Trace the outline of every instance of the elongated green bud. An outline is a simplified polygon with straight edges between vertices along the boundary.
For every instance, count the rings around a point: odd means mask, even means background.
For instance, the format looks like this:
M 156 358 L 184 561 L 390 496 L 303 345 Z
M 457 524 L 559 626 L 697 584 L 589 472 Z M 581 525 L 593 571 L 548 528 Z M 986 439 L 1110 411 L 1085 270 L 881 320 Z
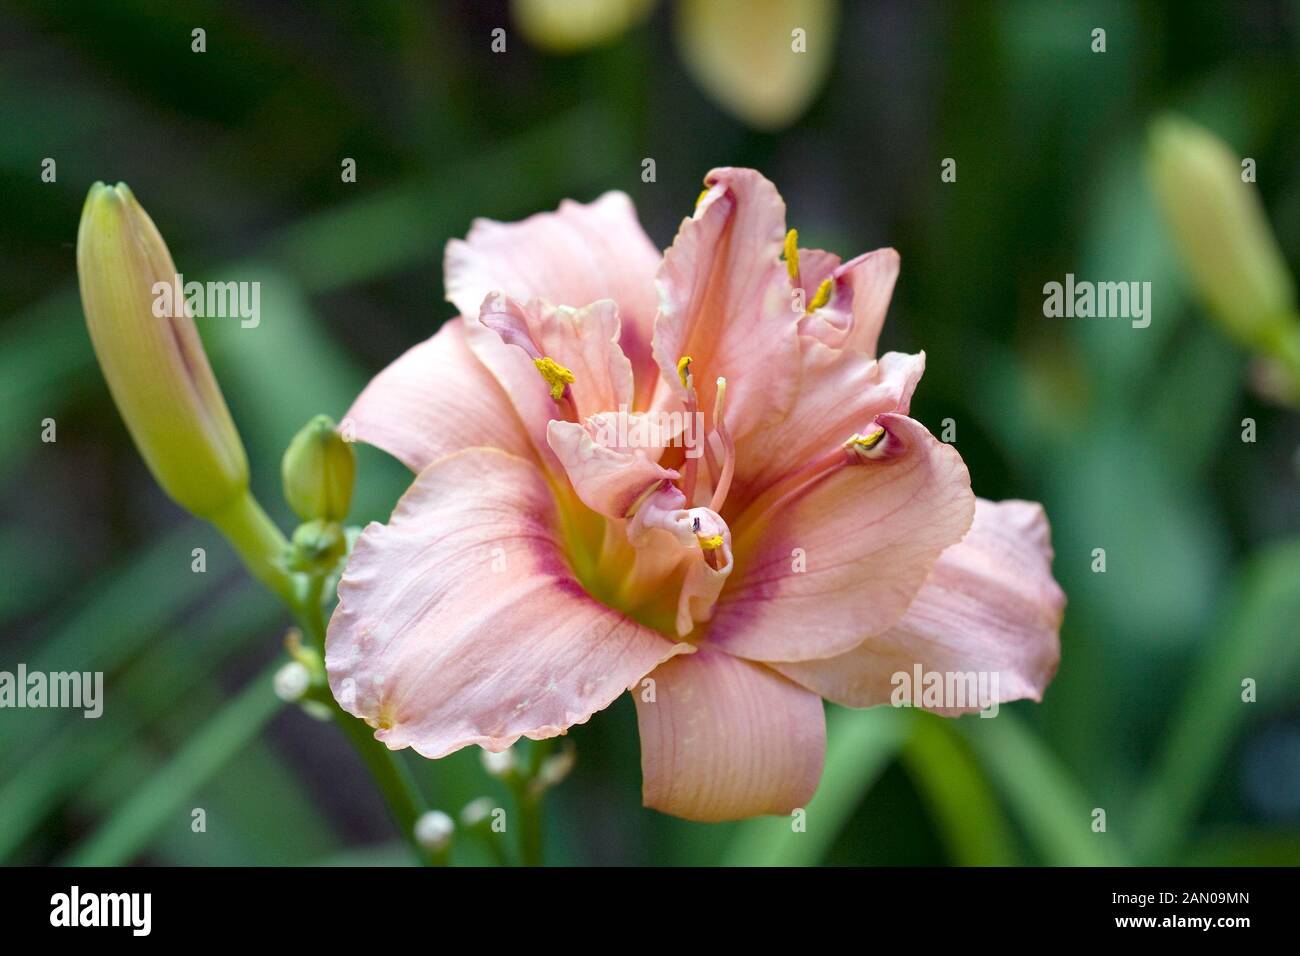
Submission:
M 306 523 L 320 519 L 337 523 L 345 518 L 350 507 L 355 475 L 355 455 L 351 446 L 338 432 L 332 419 L 324 415 L 317 415 L 297 433 L 286 450 L 282 462 L 282 474 L 285 497 L 293 511 Z
M 114 400 L 139 451 L 159 484 L 178 504 L 198 516 L 211 517 L 244 496 L 248 486 L 248 466 L 245 452 L 195 327 L 183 303 L 176 303 L 176 315 L 156 315 L 154 285 L 173 285 L 177 272 L 165 243 L 154 224 L 124 183 L 111 187 L 97 182 L 90 190 L 84 206 L 78 234 L 77 261 L 83 309 L 94 349 Z
M 1243 181 L 1243 164 L 1224 142 L 1209 131 L 1183 118 L 1168 116 L 1155 121 L 1150 132 L 1149 171 L 1161 208 L 1195 285 L 1227 332 L 1252 349 L 1279 354 L 1296 334 L 1296 289 L 1252 182 Z

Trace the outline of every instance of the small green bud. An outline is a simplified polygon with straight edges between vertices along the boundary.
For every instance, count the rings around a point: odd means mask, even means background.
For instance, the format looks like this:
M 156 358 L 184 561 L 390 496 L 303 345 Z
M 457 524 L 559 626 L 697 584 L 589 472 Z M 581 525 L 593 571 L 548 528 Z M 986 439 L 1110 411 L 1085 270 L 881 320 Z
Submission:
M 346 536 L 342 527 L 336 522 L 319 519 L 301 524 L 293 533 L 286 564 L 291 571 L 314 573 L 328 573 L 334 569 L 347 550 Z
M 341 521 L 349 510 L 355 475 L 355 454 L 350 444 L 343 439 L 328 416 L 318 415 L 299 431 L 288 446 L 282 461 L 282 474 L 285 498 L 293 510 L 305 523 L 321 519 L 333 522 Z
M 1179 117 L 1166 116 L 1152 124 L 1149 141 L 1149 173 L 1162 210 L 1186 266 L 1201 296 L 1228 333 L 1252 350 L 1276 353 L 1295 335 L 1296 290 L 1253 183 L 1243 181 L 1243 167 L 1228 145 L 1204 128 Z

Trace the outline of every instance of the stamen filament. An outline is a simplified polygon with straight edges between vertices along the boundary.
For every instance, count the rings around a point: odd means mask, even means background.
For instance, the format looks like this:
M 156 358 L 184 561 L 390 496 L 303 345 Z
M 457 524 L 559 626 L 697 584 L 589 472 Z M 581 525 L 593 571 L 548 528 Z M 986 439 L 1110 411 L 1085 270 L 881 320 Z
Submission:
M 689 369 L 690 358 L 684 357 L 678 364 L 679 373 L 686 387 L 685 409 L 687 420 L 694 420 L 698 409 L 698 395 L 693 385 Z M 684 459 L 681 470 L 681 490 L 685 496 L 688 505 L 692 502 L 698 475 L 699 456 L 692 457 L 688 455 Z
M 726 426 L 723 412 L 726 392 L 726 377 L 719 377 L 716 381 L 716 391 L 713 415 L 715 434 L 719 437 L 724 449 L 724 456 L 720 475 L 714 470 L 715 486 L 710 505 L 711 510 L 719 513 L 727 497 L 734 474 L 735 466 L 735 450 L 734 443 Z

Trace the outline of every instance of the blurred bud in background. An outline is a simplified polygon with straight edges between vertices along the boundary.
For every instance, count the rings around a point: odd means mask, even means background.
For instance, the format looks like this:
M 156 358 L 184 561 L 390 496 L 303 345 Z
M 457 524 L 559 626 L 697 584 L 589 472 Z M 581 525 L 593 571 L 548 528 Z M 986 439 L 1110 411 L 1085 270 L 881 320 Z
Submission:
M 430 810 L 418 817 L 414 826 L 414 834 L 418 845 L 434 854 L 444 853 L 449 847 L 454 835 L 455 825 L 451 817 L 440 810 Z
M 837 44 L 838 0 L 680 0 L 677 8 L 676 29 L 679 52 L 690 74 L 706 93 L 727 111 L 750 126 L 772 132 L 787 127 L 803 115 L 821 88 L 829 72 Z
M 530 44 L 549 53 L 564 54 L 576 52 L 610 41 L 644 19 L 654 6 L 654 0 L 512 0 L 512 18 Z
M 194 514 L 208 518 L 243 498 L 248 485 L 248 466 L 245 452 L 205 353 L 193 321 L 183 303 L 176 303 L 174 314 L 158 317 L 154 308 L 156 283 L 170 288 L 176 279 L 176 267 L 156 226 L 124 183 L 112 187 L 97 182 L 91 188 L 84 206 L 78 234 L 77 262 L 83 308 L 94 349 L 114 400 L 140 452 L 159 484 L 177 503 Z
M 1244 347 L 1265 358 L 1270 367 L 1264 372 L 1276 397 L 1300 401 L 1300 318 L 1296 314 L 1295 285 L 1267 219 L 1253 182 L 1244 181 L 1242 162 L 1223 141 L 1202 127 L 1180 117 L 1165 116 L 1151 124 L 1148 165 L 1157 200 L 1193 283 L 1220 326 Z
M 351 446 L 338 432 L 332 419 L 325 415 L 317 415 L 293 437 L 282 459 L 282 478 L 286 501 L 302 521 L 309 522 L 319 519 L 329 522 L 338 522 L 345 518 L 350 507 L 355 477 L 355 455 Z
M 774 132 L 792 124 L 804 114 L 824 83 L 830 69 L 837 40 L 838 0 L 678 0 L 674 9 L 677 43 L 681 58 L 693 79 L 717 105 L 748 126 Z M 654 6 L 654 0 L 512 0 L 513 20 L 530 44 L 551 54 L 571 54 L 608 42 L 644 21 Z

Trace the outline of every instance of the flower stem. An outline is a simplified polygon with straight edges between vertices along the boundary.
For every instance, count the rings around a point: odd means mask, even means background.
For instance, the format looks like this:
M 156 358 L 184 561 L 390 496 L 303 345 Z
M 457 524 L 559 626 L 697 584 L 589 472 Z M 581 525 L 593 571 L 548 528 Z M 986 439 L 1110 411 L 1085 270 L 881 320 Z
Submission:
M 280 562 L 287 546 L 287 541 L 249 491 L 245 490 L 243 494 L 207 518 L 231 543 L 252 575 L 297 612 L 298 598 L 293 579 Z
M 384 797 L 395 824 L 422 863 L 427 865 L 435 862 L 434 858 L 415 841 L 415 823 L 426 809 L 423 798 L 409 770 L 398 755 L 375 739 L 369 727 L 361 720 L 344 711 L 331 700 L 331 709 L 336 723 L 348 738 L 367 767 Z M 445 865 L 445 855 L 439 862 Z
M 525 867 L 539 867 L 544 865 L 544 830 L 543 801 L 546 787 L 537 785 L 539 772 L 544 761 L 553 750 L 556 742 L 555 737 L 534 742 L 531 752 L 528 772 L 520 775 L 514 788 L 520 811 L 520 858 Z
M 445 855 L 431 855 L 415 841 L 415 822 L 428 808 L 412 775 L 400 756 L 378 741 L 365 723 L 342 709 L 325 688 L 318 698 L 328 705 L 335 722 L 349 740 L 366 766 L 384 797 L 395 824 L 422 864 L 446 863 Z M 325 623 L 323 598 L 325 575 L 306 575 L 305 585 L 291 606 L 312 646 L 324 656 Z
M 208 518 L 231 543 L 252 575 L 280 598 L 293 613 L 311 644 L 323 657 L 325 632 L 324 599 L 325 576 L 320 574 L 290 574 L 281 561 L 287 547 L 287 541 L 249 491 Z M 387 803 L 395 823 L 423 864 L 433 862 L 431 856 L 415 842 L 415 822 L 426 809 L 423 798 L 407 767 L 396 754 L 377 741 L 364 723 L 341 709 L 327 689 L 318 696 L 330 709 L 335 721 L 350 741 L 374 778 Z
M 541 795 L 533 795 L 522 793 L 519 800 L 521 816 L 520 851 L 523 865 L 527 867 L 541 867 L 544 863 L 543 818 L 541 805 L 542 801 Z

